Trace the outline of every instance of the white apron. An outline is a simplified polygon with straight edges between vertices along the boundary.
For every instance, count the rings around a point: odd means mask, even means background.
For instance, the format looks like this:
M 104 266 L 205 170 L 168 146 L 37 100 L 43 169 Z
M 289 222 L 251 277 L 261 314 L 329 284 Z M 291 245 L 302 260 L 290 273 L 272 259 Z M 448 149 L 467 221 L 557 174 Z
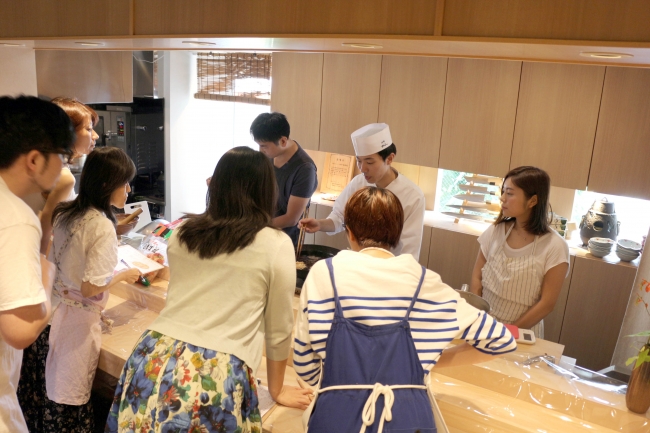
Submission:
M 48 353 L 46 361 L 46 389 L 48 398 L 57 403 L 78 406 L 88 403 L 101 349 L 102 321 L 110 329 L 112 321 L 104 318 L 102 312 L 108 300 L 108 293 L 104 292 L 91 298 L 84 298 L 78 288 L 66 286 L 61 279 L 60 259 L 67 249 L 68 244 L 76 232 L 80 231 L 89 218 L 85 216 L 73 232 L 72 229 L 54 259 L 57 271 L 52 293 L 54 314 L 52 314 Z
M 504 245 L 514 226 L 513 224 L 508 231 L 495 253 L 486 258 L 486 262 L 482 270 L 482 281 L 483 289 L 482 296 L 490 305 L 491 309 L 490 314 L 503 323 L 512 324 L 534 305 L 538 302 L 541 296 L 541 289 L 542 279 L 537 271 L 535 264 L 535 254 L 538 236 L 534 238 L 532 253 L 525 256 L 509 258 L 504 251 Z M 544 327 L 543 320 L 531 328 L 537 338 L 544 338 Z

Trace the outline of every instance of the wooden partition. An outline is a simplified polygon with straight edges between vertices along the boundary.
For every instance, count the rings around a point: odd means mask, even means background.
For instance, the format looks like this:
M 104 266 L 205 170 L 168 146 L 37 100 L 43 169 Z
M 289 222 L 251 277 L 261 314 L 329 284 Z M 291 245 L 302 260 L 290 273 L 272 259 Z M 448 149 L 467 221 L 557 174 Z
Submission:
M 443 121 L 439 167 L 446 169 L 498 176 L 503 176 L 509 169 L 521 69 L 521 62 L 468 59 L 449 59 Z
M 354 155 L 354 151 L 350 136 L 351 133 L 367 124 L 377 122 L 379 102 L 381 68 L 382 56 L 373 55 L 325 54 L 323 72 L 320 142 L 319 150 L 334 153 Z
M 319 144 L 323 58 L 323 54 L 289 53 L 274 53 L 272 57 L 272 89 L 271 110 L 284 113 L 290 124 L 291 130 L 290 134 L 293 139 L 297 140 L 304 149 L 318 150 Z

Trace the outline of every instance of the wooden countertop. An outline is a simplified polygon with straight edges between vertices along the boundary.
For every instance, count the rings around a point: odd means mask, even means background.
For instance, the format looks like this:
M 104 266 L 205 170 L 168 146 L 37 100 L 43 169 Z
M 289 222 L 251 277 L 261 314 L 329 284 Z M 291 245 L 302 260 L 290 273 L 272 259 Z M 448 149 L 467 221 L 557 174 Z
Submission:
M 433 370 L 431 384 L 446 422 L 452 432 L 506 431 L 511 432 L 546 431 L 569 432 L 573 431 L 606 432 L 620 431 L 629 432 L 650 432 L 650 418 L 626 411 L 624 395 L 602 390 L 579 382 L 565 379 L 543 362 L 524 367 L 523 362 L 532 357 L 546 353 L 554 356 L 559 360 L 564 348 L 558 344 L 538 339 L 536 345 L 520 345 L 517 351 L 482 364 Z M 157 316 L 157 312 L 145 308 L 141 305 L 149 305 L 157 308 L 164 304 L 165 281 L 155 281 L 147 290 L 134 285 L 112 288 L 105 314 L 115 321 L 113 334 L 103 334 L 99 365 L 100 370 L 118 378 L 125 362 L 139 338 Z M 278 433 L 302 433 L 302 411 L 277 405 L 264 416 L 264 431 Z M 296 385 L 296 374 L 291 366 L 287 366 L 285 384 Z M 257 377 L 266 385 L 266 370 L 264 360 L 257 372 Z M 293 308 L 298 308 L 296 296 Z

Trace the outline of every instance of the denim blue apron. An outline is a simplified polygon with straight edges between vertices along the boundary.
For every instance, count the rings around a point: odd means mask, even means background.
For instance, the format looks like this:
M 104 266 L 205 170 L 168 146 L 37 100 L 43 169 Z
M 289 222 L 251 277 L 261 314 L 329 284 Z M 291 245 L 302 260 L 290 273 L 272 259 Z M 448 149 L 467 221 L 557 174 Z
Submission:
M 374 326 L 366 325 L 344 318 L 336 287 L 331 257 L 327 261 L 335 299 L 335 311 L 332 325 L 327 338 L 327 357 L 322 374 L 322 381 L 308 426 L 309 433 L 332 432 L 370 432 L 433 433 L 437 432 L 432 410 L 434 403 L 424 384 L 424 373 L 411 334 L 408 319 L 421 287 L 426 271 L 423 266 L 420 281 L 404 318 L 396 323 Z

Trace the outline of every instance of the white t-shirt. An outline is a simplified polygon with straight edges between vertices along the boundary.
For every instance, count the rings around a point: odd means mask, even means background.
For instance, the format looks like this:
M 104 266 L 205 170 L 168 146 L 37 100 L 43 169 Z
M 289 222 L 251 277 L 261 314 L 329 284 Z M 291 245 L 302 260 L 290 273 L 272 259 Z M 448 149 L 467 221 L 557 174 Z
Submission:
M 509 331 L 491 316 L 468 304 L 458 293 L 443 282 L 438 274 L 430 270 L 426 270 L 424 281 L 409 317 L 410 330 L 419 359 L 426 375 L 434 367 L 444 349 L 455 338 L 463 339 L 484 353 L 501 354 L 516 350 L 516 343 Z M 383 325 L 395 322 L 404 318 L 422 274 L 422 267 L 411 255 L 405 254 L 391 258 L 377 258 L 363 253 L 346 250 L 338 253 L 332 260 L 337 289 L 344 316 L 369 326 Z M 302 289 L 295 331 L 294 358 L 294 368 L 302 379 L 313 385 L 319 381 L 321 359 L 324 363 L 327 356 L 327 340 L 335 310 L 334 293 L 326 261 L 322 259 L 312 267 Z
M 398 176 L 386 188 L 395 194 L 401 202 L 404 212 L 404 224 L 399 243 L 391 251 L 394 255 L 410 254 L 418 261 L 422 242 L 423 226 L 425 207 L 425 200 L 424 195 L 419 187 L 405 176 L 398 173 Z M 336 230 L 327 234 L 335 234 L 344 230 L 344 215 L 345 207 L 350 197 L 358 190 L 368 186 L 377 186 L 367 182 L 363 174 L 359 174 L 353 178 L 337 198 L 332 211 L 327 218 L 333 220 Z
M 286 359 L 289 355 L 293 317 L 292 305 L 296 278 L 294 249 L 291 239 L 282 231 L 270 228 L 265 228 L 258 232 L 253 242 L 248 246 L 229 254 L 221 254 L 209 259 L 201 259 L 197 253 L 190 253 L 177 237 L 179 229 L 175 230 L 170 238 L 167 251 L 171 275 L 166 305 L 149 329 L 193 345 L 233 355 L 244 361 L 252 370 L 257 370 L 262 358 L 262 349 L 265 341 L 267 358 L 278 361 Z
M 565 240 L 558 235 L 554 230 L 550 230 L 550 232 L 539 237 L 535 249 L 535 264 L 540 283 L 548 270 L 562 263 L 569 263 L 569 247 Z M 526 256 L 532 253 L 534 242 L 522 248 L 516 249 L 511 248 L 505 241 L 506 229 L 506 223 L 495 225 L 491 225 L 479 236 L 478 241 L 480 245 L 481 251 L 487 260 L 498 251 L 500 245 L 504 245 L 504 252 L 506 257 L 510 258 Z
M 0 175 L 0 311 L 6 311 L 25 306 L 41 304 L 47 300 L 46 294 L 42 284 L 42 275 L 39 250 L 42 233 L 38 219 L 25 202 L 11 192 Z M 0 336 L 0 432 L 28 432 L 17 398 L 16 394 L 22 359 L 22 351 L 9 346 Z

